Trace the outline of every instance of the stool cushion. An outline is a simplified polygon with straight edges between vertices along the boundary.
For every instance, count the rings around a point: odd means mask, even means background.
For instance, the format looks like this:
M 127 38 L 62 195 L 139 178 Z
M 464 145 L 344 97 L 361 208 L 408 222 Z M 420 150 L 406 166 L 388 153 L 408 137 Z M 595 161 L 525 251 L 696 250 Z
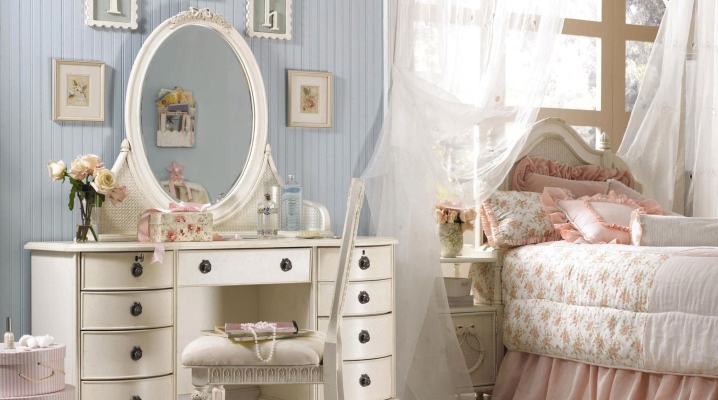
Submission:
M 209 366 L 254 366 L 285 365 L 289 366 L 302 365 L 319 365 L 323 359 L 324 341 L 325 335 L 317 331 L 315 335 L 290 338 L 277 339 L 274 354 L 271 360 L 265 363 L 259 360 L 256 354 L 255 341 L 245 341 L 239 342 L 216 336 L 202 336 L 189 343 L 185 348 L 182 354 L 182 364 L 186 367 Z M 268 357 L 272 344 L 272 340 L 259 341 L 260 354 L 264 358 Z

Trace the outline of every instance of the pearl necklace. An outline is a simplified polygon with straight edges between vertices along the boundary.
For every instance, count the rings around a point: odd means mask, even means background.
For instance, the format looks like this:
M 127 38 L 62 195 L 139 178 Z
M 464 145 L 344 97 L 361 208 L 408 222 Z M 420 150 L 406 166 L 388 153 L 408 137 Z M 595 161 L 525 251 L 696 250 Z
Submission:
M 275 351 L 276 343 L 276 330 L 277 326 L 276 323 L 270 323 L 261 321 L 255 324 L 250 323 L 246 324 L 241 324 L 241 329 L 245 330 L 249 330 L 253 334 L 255 343 L 255 353 L 258 359 L 262 362 L 268 363 L 273 357 Z M 258 336 L 255 329 L 267 329 L 272 328 L 272 343 L 270 351 L 268 356 L 265 360 L 261 355 L 258 341 Z

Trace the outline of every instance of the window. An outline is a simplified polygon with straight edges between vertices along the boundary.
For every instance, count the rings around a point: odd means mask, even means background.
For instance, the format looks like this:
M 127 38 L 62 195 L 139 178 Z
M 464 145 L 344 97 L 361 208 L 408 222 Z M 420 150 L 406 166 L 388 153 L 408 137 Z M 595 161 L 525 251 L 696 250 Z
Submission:
M 567 0 L 563 33 L 554 50 L 549 86 L 538 118 L 553 116 L 561 118 L 573 126 L 590 145 L 595 146 L 595 136 L 602 131 L 608 132 L 611 141 L 612 152 L 617 150 L 623 137 L 658 29 L 665 10 L 664 0 Z M 506 68 L 516 68 L 516 72 L 507 69 L 507 76 L 520 72 L 520 67 L 514 67 L 510 61 Z

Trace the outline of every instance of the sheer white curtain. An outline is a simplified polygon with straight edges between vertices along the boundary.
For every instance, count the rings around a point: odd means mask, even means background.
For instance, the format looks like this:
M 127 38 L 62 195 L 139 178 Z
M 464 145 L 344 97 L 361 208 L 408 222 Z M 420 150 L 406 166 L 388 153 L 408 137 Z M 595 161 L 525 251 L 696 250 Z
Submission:
M 393 51 L 387 118 L 373 157 L 364 175 L 374 234 L 397 237 L 399 241 L 396 255 L 396 292 L 398 397 L 404 400 L 419 399 L 437 400 L 454 398 L 455 394 L 472 392 L 465 364 L 451 325 L 439 261 L 439 245 L 433 213 L 438 197 L 459 199 L 471 206 L 484 199 L 498 186 L 515 160 L 535 119 L 545 90 L 548 74 L 547 67 L 554 43 L 563 25 L 558 13 L 563 0 L 395 0 L 391 3 L 393 20 L 389 46 Z M 507 77 L 507 65 L 520 67 L 526 72 Z
M 666 11 L 657 36 L 634 109 L 618 154 L 626 161 L 638 181 L 643 184 L 645 194 L 655 199 L 665 208 L 688 215 L 710 217 L 718 217 L 718 131 L 718 56 L 716 45 L 718 41 L 718 9 L 714 0 L 666 1 Z

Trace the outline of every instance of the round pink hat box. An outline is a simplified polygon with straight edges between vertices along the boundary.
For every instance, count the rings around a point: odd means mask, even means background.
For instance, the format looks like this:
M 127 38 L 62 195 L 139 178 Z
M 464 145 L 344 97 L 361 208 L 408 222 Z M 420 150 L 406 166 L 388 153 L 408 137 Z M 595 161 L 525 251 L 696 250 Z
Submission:
M 76 396 L 76 390 L 74 386 L 70 385 L 66 385 L 64 390 L 58 392 L 46 394 L 18 397 L 0 398 L 0 400 L 75 400 Z
M 26 398 L 22 396 L 32 396 L 60 392 L 65 389 L 65 380 L 64 363 L 66 348 L 61 344 L 55 344 L 45 348 L 38 348 L 28 351 L 0 348 L 0 398 Z M 46 397 L 28 397 L 33 399 Z

